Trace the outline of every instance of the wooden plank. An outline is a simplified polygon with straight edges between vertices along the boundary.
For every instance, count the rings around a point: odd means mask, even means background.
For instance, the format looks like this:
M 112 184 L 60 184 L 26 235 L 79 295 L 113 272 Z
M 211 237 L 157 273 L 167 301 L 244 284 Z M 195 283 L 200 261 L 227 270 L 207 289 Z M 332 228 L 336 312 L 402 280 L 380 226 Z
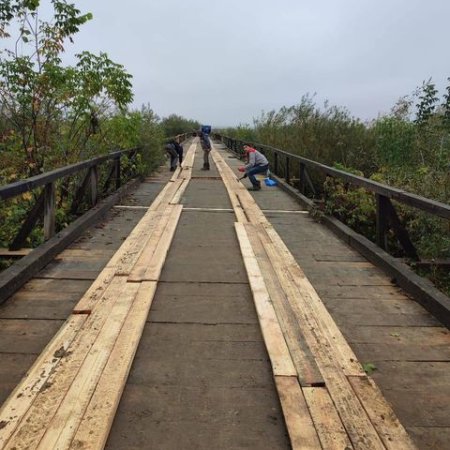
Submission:
M 148 210 L 149 207 L 148 206 L 130 205 L 116 205 L 112 208 L 116 209 L 133 210 Z
M 416 447 L 396 416 L 391 406 L 386 400 L 379 389 L 370 377 L 348 377 L 349 381 L 367 413 L 374 426 L 381 438 L 385 446 L 388 450 L 407 449 L 416 449 Z
M 248 277 L 261 329 L 268 354 L 272 364 L 273 375 L 296 376 L 297 372 L 294 366 L 285 340 L 281 329 L 261 272 L 246 231 L 243 224 L 235 223 L 235 227 Z
M 109 285 L 114 277 L 115 273 L 115 269 L 106 267 L 101 272 L 74 308 L 73 311 L 74 314 L 90 314 L 92 310 L 100 299 L 101 299 Z
M 21 257 L 25 256 L 30 253 L 33 249 L 31 248 L 23 248 L 16 250 L 10 250 L 6 248 L 0 248 L 0 257 L 13 258 Z
M 260 210 L 264 213 L 273 213 L 292 214 L 303 214 L 301 215 L 307 214 L 305 215 L 309 214 L 309 211 L 305 210 L 282 210 L 266 209 L 262 209 Z
M 355 448 L 376 449 L 385 448 L 361 404 L 354 394 L 350 385 L 344 373 L 348 371 L 360 375 L 358 370 L 360 366 L 356 358 L 352 361 L 346 348 L 336 345 L 334 338 L 326 333 L 327 329 L 322 326 L 320 319 L 296 285 L 296 280 L 285 266 L 278 250 L 274 250 L 274 246 L 264 245 L 282 286 L 292 306 L 300 327 L 304 333 L 306 341 L 312 352 L 328 389 L 345 427 Z M 354 365 L 356 370 L 352 370 Z
M 25 415 L 18 417 L 19 424 L 4 448 L 31 449 L 36 447 L 66 394 L 84 361 L 90 351 L 116 303 L 119 299 L 126 282 L 125 277 L 116 277 L 109 285 L 100 300 L 101 306 L 94 309 L 91 315 L 87 317 L 82 327 L 61 358 L 60 364 L 55 367 Z
M 183 178 L 181 182 L 181 183 L 176 191 L 173 196 L 169 203 L 170 204 L 174 205 L 179 204 L 179 203 L 184 192 L 187 184 L 184 180 Z
M 146 246 L 144 250 L 141 258 L 133 269 L 128 278 L 128 281 L 132 282 L 149 281 L 154 281 L 158 280 L 177 227 L 178 223 L 183 207 L 182 205 L 173 205 L 166 227 L 162 233 L 156 245 L 156 246 L 152 243 Z
M 241 205 L 245 212 L 248 218 L 251 223 L 260 224 L 267 224 L 268 222 L 267 218 L 263 214 L 251 195 L 246 188 L 242 187 L 236 195 L 237 195 Z
M 302 392 L 296 377 L 291 377 L 275 376 L 276 386 L 280 400 L 291 444 L 293 450 L 303 450 L 312 449 L 317 450 L 322 449 L 318 435 L 314 425 Z
M 182 163 L 181 167 L 177 167 L 172 176 L 170 181 L 174 181 L 178 179 L 189 179 L 191 176 L 192 169 L 195 153 L 196 144 L 194 141 L 189 148 Z
M 140 255 L 128 274 L 128 281 L 141 281 L 152 259 L 157 247 L 168 224 L 172 213 L 177 206 L 175 205 L 167 205 L 155 227 L 150 237 L 141 249 Z
M 301 386 L 319 386 L 325 384 L 312 354 L 306 343 L 305 338 L 300 328 L 290 304 L 274 271 L 270 261 L 258 236 L 256 230 L 259 225 L 245 224 L 245 228 L 264 278 L 268 290 L 284 335 L 294 364 L 296 368 L 299 380 Z
M 47 417 L 44 418 L 45 424 L 45 432 L 40 440 L 38 448 L 42 449 L 59 448 L 68 448 L 77 430 L 114 346 L 139 289 L 139 285 L 125 282 L 122 277 L 120 285 L 114 291 L 118 298 L 113 307 L 109 310 L 108 317 L 96 339 L 64 397 L 51 421 L 47 422 Z M 35 422 L 39 422 L 39 416 L 33 418 Z
M 317 293 L 280 237 L 273 228 L 272 226 L 267 226 L 264 233 L 259 234 L 270 260 L 277 264 L 277 271 L 286 280 L 290 279 L 293 284 L 298 289 L 292 288 L 292 302 L 300 302 L 299 307 L 305 312 L 310 313 L 304 316 L 310 326 L 317 327 L 323 338 L 322 341 L 324 345 L 332 345 L 336 354 L 336 358 L 344 371 L 348 375 L 359 375 L 363 376 L 365 374 L 354 353 L 350 347 Z
M 86 320 L 86 316 L 71 316 L 64 324 L 50 342 L 45 348 L 21 381 L 3 404 L 0 410 L 0 448 L 2 448 L 16 429 L 21 419 L 31 406 L 39 392 L 44 389 L 48 379 L 65 354 Z
M 233 212 L 234 214 L 234 210 L 231 208 L 207 208 L 189 207 L 183 207 L 183 211 L 205 212 Z
M 39 444 L 40 448 L 66 447 L 71 441 L 100 377 L 138 289 L 140 285 L 126 282 L 124 277 L 114 277 L 115 267 L 107 267 L 93 284 L 75 309 L 78 313 L 91 312 L 94 303 L 101 302 L 89 318 L 84 315 L 74 315 L 72 321 L 86 323 L 82 331 L 61 356 L 62 361 L 40 385 L 35 383 L 38 388 L 37 396 L 17 418 L 18 427 L 14 427 L 12 439 L 7 446 L 19 448 L 33 448 Z M 148 231 L 144 228 L 156 217 L 162 213 L 152 211 L 141 221 L 128 244 L 128 248 L 133 247 Z M 159 206 L 183 184 L 183 180 L 169 187 Z M 180 205 L 174 209 L 177 215 L 172 232 L 172 236 L 182 209 Z M 51 354 L 51 361 L 55 364 L 60 361 Z M 129 344 L 129 339 L 122 341 L 122 347 Z M 45 374 L 40 366 L 37 373 L 40 375 Z M 134 329 L 128 321 L 130 332 Z M 173 215 L 169 215 L 168 220 L 173 220 Z M 142 319 L 142 328 L 147 314 Z M 147 302 L 147 313 L 151 300 Z M 109 369 L 116 369 L 117 363 Z M 72 409 L 75 403 L 79 409 Z M 153 287 L 153 296 L 155 283 L 150 283 Z M 122 359 L 116 354 L 116 360 Z M 131 354 L 128 367 L 133 357 Z M 2 425 L 2 429 L 10 429 Z
M 142 253 L 144 248 L 155 233 L 160 233 L 165 220 L 168 218 L 169 211 L 164 212 L 160 210 L 155 211 L 149 210 L 133 230 L 122 245 L 113 256 L 107 264 L 107 268 L 115 268 L 116 275 L 129 275 L 134 266 Z
M 169 181 L 177 185 L 176 189 L 170 187 L 167 192 L 163 197 L 162 203 L 178 204 L 182 195 L 186 189 L 187 183 L 190 179 L 192 174 L 192 168 L 195 156 L 196 143 L 193 143 L 188 150 L 182 163 L 181 167 L 177 167 Z
M 182 166 L 184 173 L 189 173 L 188 171 L 192 172 L 192 168 L 194 163 L 195 153 L 196 148 L 198 143 L 194 141 L 190 146 L 187 152 L 183 161 Z
M 172 186 L 174 182 L 170 180 L 159 193 L 150 206 L 149 209 L 153 210 L 157 210 L 160 206 L 167 195 L 170 189 L 174 189 L 173 188 Z
M 153 202 L 150 207 L 151 210 L 155 210 L 161 208 L 165 208 L 171 201 L 173 197 L 176 193 L 185 180 L 181 179 L 177 179 L 173 181 L 170 181 Z
M 314 310 L 306 301 L 296 282 L 298 275 L 303 281 L 306 277 L 295 262 L 294 277 L 290 270 L 292 255 L 286 253 L 283 247 L 276 247 L 267 234 L 261 233 L 260 237 L 282 287 L 292 306 L 300 327 L 305 334 L 305 339 L 313 354 L 317 359 L 317 363 L 327 385 L 345 426 L 356 448 L 383 449 L 383 444 L 358 400 L 353 393 L 352 389 L 343 371 L 342 367 L 348 368 L 350 373 L 361 375 L 362 369 L 354 356 L 348 357 L 352 353 L 348 345 L 342 346 L 336 354 L 335 340 L 342 345 L 336 326 L 330 330 L 330 324 L 322 319 L 318 319 Z M 243 193 L 240 200 L 246 210 L 249 221 L 263 223 L 267 228 L 271 228 L 266 219 L 261 219 L 259 214 L 254 215 L 257 207 L 253 199 Z M 342 361 L 342 352 L 345 356 Z
M 211 156 L 217 168 L 219 173 L 223 180 L 229 196 L 231 204 L 233 208 L 238 222 L 244 223 L 248 221 L 242 206 L 237 195 L 235 191 L 239 186 L 240 184 L 236 177 L 228 167 L 228 166 L 218 152 L 213 148 L 211 152 Z
M 99 381 L 72 442 L 71 448 L 78 449 L 103 449 L 105 444 L 130 370 L 156 290 L 157 282 L 142 282 L 132 307 L 130 311 Z
M 248 218 L 243 207 L 240 202 L 239 198 L 235 192 L 231 192 L 229 195 L 230 199 L 232 205 L 238 222 L 243 223 L 244 223 L 248 222 Z
M 327 450 L 338 450 L 347 449 L 349 450 L 354 448 L 347 434 L 333 402 L 326 388 L 324 387 L 307 387 L 302 389 L 306 402 L 321 442 L 323 448 Z

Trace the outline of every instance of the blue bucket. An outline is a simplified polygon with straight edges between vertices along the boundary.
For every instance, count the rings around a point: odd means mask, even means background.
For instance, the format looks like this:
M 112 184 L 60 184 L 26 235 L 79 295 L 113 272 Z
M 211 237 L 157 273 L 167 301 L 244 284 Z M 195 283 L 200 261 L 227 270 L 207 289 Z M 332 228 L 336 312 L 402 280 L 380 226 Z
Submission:
M 269 178 L 265 178 L 264 183 L 265 181 L 266 186 L 273 187 L 271 186 L 275 186 L 277 185 L 277 181 L 274 180 L 268 177 Z

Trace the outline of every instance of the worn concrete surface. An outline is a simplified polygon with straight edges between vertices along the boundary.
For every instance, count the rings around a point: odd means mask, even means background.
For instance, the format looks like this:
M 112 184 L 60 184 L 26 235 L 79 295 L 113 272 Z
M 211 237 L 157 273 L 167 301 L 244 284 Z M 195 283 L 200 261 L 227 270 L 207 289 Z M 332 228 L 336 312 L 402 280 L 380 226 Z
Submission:
M 164 267 L 148 320 L 113 426 L 107 445 L 108 449 L 152 448 L 159 449 L 277 449 L 290 448 L 267 354 L 264 346 L 234 228 L 234 215 L 227 212 L 211 212 L 191 210 L 183 212 Z M 212 163 L 210 171 L 201 171 L 202 155 L 198 149 L 192 179 L 181 201 L 187 208 L 231 208 L 223 183 L 217 179 L 218 173 Z

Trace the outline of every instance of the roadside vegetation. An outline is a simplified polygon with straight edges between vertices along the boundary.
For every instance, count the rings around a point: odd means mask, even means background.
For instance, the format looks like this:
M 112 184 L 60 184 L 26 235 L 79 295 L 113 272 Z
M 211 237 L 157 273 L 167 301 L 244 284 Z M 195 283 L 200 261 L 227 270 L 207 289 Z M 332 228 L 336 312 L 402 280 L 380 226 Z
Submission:
M 389 113 L 366 124 L 353 116 L 345 109 L 326 103 L 322 106 L 317 105 L 313 96 L 307 95 L 302 98 L 299 104 L 264 113 L 254 119 L 253 126 L 245 125 L 222 130 L 223 134 L 235 138 L 272 146 L 353 173 L 445 203 L 450 202 L 450 84 L 440 96 L 432 79 L 426 81 L 411 94 L 400 98 Z M 311 173 L 314 182 L 320 189 L 323 200 L 320 204 L 324 212 L 334 215 L 347 224 L 370 239 L 375 241 L 375 200 L 373 195 L 363 189 L 349 188 L 341 182 L 330 179 L 320 179 L 317 174 Z M 396 203 L 396 208 L 401 220 L 406 226 L 421 259 L 430 260 L 450 259 L 450 227 L 448 222 Z M 429 270 L 420 269 L 423 274 L 427 274 L 438 287 L 450 295 L 450 277 L 447 270 L 434 266 Z M 393 235 L 389 237 L 389 251 L 398 258 L 404 256 Z
M 83 24 L 93 19 L 91 13 L 83 13 L 67 0 L 54 0 L 45 2 L 53 8 L 50 17 L 43 17 L 40 8 L 41 0 L 0 0 L 0 185 L 4 185 L 115 150 L 140 147 L 141 151 L 134 171 L 141 175 L 148 174 L 160 165 L 164 156 L 162 149 L 164 140 L 168 137 L 198 128 L 199 123 L 174 115 L 162 119 L 147 105 L 136 111 L 129 108 L 133 99 L 131 76 L 122 65 L 111 60 L 106 53 L 94 54 L 86 50 L 74 56 L 74 65 L 64 65 L 62 56 Z M 7 247 L 40 193 L 32 191 L 0 204 L 0 247 Z M 67 209 L 80 178 L 75 177 L 68 181 L 66 186 L 59 187 L 57 197 L 57 231 L 63 228 L 73 219 Z M 28 240 L 27 246 L 36 246 L 43 241 L 42 228 L 37 226 Z M 0 262 L 0 266 L 10 263 Z

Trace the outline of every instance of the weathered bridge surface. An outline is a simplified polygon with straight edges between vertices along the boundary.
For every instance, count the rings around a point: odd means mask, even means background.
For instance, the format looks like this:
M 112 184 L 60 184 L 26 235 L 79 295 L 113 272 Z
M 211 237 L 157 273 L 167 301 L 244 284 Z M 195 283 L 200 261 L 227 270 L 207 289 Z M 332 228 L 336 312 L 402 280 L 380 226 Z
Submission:
M 189 184 L 181 199 L 183 210 L 158 285 L 151 309 L 106 446 L 111 449 L 148 448 L 251 448 L 260 449 L 289 448 L 290 444 L 267 353 L 261 333 L 250 287 L 234 226 L 236 220 L 227 192 L 216 167 L 207 173 L 200 170 L 202 159 L 198 148 Z M 447 448 L 450 441 L 450 336 L 448 330 L 399 289 L 380 271 L 306 214 L 293 199 L 276 187 L 254 193 L 253 197 L 289 248 L 332 315 L 361 363 L 373 363 L 377 367 L 372 376 L 419 448 Z M 71 313 L 75 305 L 135 226 L 170 177 L 163 171 L 146 181 L 105 219 L 68 248 L 0 308 L 0 402 L 4 401 L 39 354 Z M 242 164 L 217 145 L 218 150 L 233 170 Z

